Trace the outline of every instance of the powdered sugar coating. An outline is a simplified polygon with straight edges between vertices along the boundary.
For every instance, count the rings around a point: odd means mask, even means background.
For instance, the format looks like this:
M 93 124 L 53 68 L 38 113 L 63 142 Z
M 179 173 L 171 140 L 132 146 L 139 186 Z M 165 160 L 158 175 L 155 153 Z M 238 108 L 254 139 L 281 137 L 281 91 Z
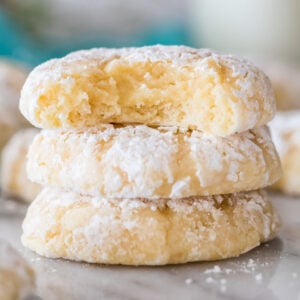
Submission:
M 284 156 L 291 145 L 298 145 L 300 148 L 300 110 L 292 110 L 294 111 L 278 112 L 275 117 L 270 123 L 270 128 L 273 140 L 276 147 L 280 155 L 280 156 Z
M 18 107 L 20 92 L 28 74 L 27 70 L 23 67 L 19 65 L 12 62 L 0 59 L 0 100 L 1 110 L 4 109 L 6 118 L 12 120 L 21 124 L 25 124 L 25 120 L 19 112 Z
M 81 131 L 63 131 L 43 130 L 35 139 L 29 150 L 27 170 L 31 180 L 45 186 L 51 186 L 69 189 L 80 193 L 112 198 L 132 198 L 143 197 L 154 200 L 160 198 L 179 198 L 200 195 L 222 194 L 262 188 L 275 182 L 281 174 L 280 163 L 269 134 L 267 127 L 257 129 L 223 138 L 200 132 L 167 127 L 153 128 L 142 125 L 117 126 L 113 125 L 104 125 L 98 128 Z
M 273 187 L 282 191 L 289 194 L 300 195 L 300 162 L 299 158 L 300 152 L 300 113 L 299 109 L 294 111 L 289 111 L 277 113 L 276 117 L 274 119 L 270 124 L 270 127 L 274 143 L 279 153 L 281 161 L 282 161 L 283 175 L 280 179 Z
M 20 114 L 18 107 L 20 92 L 23 85 L 27 76 L 27 71 L 21 66 L 12 62 L 0 59 L 0 148 L 2 148 L 11 136 L 20 128 L 28 126 L 26 119 Z
M 268 122 L 275 115 L 275 99 L 270 83 L 265 74 L 249 62 L 229 55 L 222 55 L 207 49 L 195 49 L 183 46 L 162 46 L 158 45 L 149 47 L 112 49 L 101 48 L 74 52 L 62 58 L 49 61 L 36 68 L 30 75 L 23 89 L 20 104 L 20 108 L 25 117 L 36 126 L 44 128 L 77 128 L 92 127 L 101 123 L 122 123 L 135 122 L 150 125 L 172 125 L 181 127 L 194 128 L 207 132 L 223 136 L 261 126 Z M 175 76 L 169 83 L 167 79 L 162 80 L 164 72 L 170 77 Z
M 34 138 L 38 134 L 39 130 L 32 128 L 28 128 L 19 131 L 13 135 L 13 136 L 6 145 L 3 150 L 1 154 L 1 187 L 3 192 L 8 195 L 17 197 L 28 202 L 31 202 L 41 190 L 41 186 L 29 180 L 26 171 L 26 165 L 27 155 L 28 149 Z
M 138 265 L 161 265 L 171 263 L 182 263 L 190 261 L 222 259 L 239 255 L 274 237 L 279 227 L 279 220 L 264 192 L 253 192 L 219 196 L 159 200 L 155 204 L 144 199 L 111 199 L 83 196 L 70 192 L 59 190 L 44 189 L 32 204 L 29 209 L 23 225 L 23 232 L 22 241 L 24 245 L 42 255 L 49 257 L 63 257 L 68 259 L 99 263 Z

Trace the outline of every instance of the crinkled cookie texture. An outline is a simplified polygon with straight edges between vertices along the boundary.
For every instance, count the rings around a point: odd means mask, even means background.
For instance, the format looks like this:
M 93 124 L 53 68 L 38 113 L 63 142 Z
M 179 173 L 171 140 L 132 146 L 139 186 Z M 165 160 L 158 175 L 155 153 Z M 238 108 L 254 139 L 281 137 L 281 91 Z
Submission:
M 279 153 L 281 159 L 283 172 L 283 176 L 276 183 L 272 188 L 277 189 L 288 194 L 300 195 L 300 109 L 295 111 L 277 113 L 275 119 L 270 123 L 270 127 L 274 143 Z
M 15 249 L 10 246 L 6 241 L 0 240 L 0 300 L 7 300 L 30 299 L 26 297 L 28 297 L 32 294 L 34 287 L 34 282 L 35 278 L 34 273 L 30 266 L 27 263 L 18 253 Z
M 20 96 L 20 92 L 28 73 L 23 67 L 12 62 L 0 59 L 0 150 L 12 135 L 19 129 L 28 126 L 26 119 L 20 114 L 18 107 L 19 100 Z
M 197 131 L 191 131 L 175 128 L 152 128 L 142 125 L 119 126 L 113 125 L 104 125 L 97 129 L 91 129 L 84 131 L 65 131 L 43 130 L 34 140 L 28 153 L 27 171 L 30 179 L 44 186 L 50 186 L 70 189 L 79 193 L 110 198 L 137 198 L 141 197 L 150 199 L 165 198 L 179 198 L 200 195 L 222 194 L 257 189 L 267 186 L 278 180 L 281 174 L 280 162 L 266 126 L 246 132 L 233 135 L 226 138 L 218 137 Z
M 31 72 L 22 90 L 20 108 L 25 117 L 35 126 L 43 128 L 79 128 L 94 127 L 102 123 L 138 123 L 155 126 L 162 125 L 196 129 L 219 136 L 225 136 L 261 126 L 269 121 L 275 115 L 275 103 L 274 94 L 269 81 L 265 74 L 249 62 L 232 56 L 219 54 L 206 49 L 195 49 L 183 46 L 159 46 L 113 49 L 101 48 L 75 52 L 60 59 L 51 60 L 39 66 Z
M 8 195 L 15 196 L 28 202 L 31 202 L 37 195 L 41 190 L 41 186 L 29 180 L 27 175 L 26 168 L 26 162 L 28 149 L 34 138 L 38 134 L 39 130 L 33 128 L 29 128 L 18 131 L 9 141 L 4 148 L 1 155 L 1 187 L 3 192 Z
M 158 265 L 222 259 L 237 256 L 276 236 L 280 223 L 278 217 L 265 193 L 260 191 L 219 196 L 197 197 L 193 198 L 161 200 L 155 204 L 143 199 L 110 199 L 84 196 L 71 192 L 59 190 L 44 189 L 30 206 L 23 224 L 23 230 L 22 241 L 23 245 L 41 255 L 48 257 L 60 257 L 68 259 L 93 263 L 99 263 L 133 265 Z

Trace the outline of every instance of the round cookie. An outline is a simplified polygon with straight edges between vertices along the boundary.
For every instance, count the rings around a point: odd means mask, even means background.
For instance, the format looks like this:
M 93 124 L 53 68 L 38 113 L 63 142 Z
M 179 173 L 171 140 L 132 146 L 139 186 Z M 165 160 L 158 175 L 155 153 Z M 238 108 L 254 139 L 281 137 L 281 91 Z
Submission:
M 1 185 L 2 191 L 6 194 L 18 197 L 30 203 L 37 195 L 41 189 L 40 185 L 33 182 L 28 179 L 26 171 L 26 160 L 28 149 L 34 138 L 38 134 L 39 130 L 32 128 L 27 128 L 29 129 L 24 129 L 16 133 L 9 141 L 4 148 L 1 155 Z
M 23 224 L 22 242 L 24 246 L 45 257 L 60 257 L 73 260 L 95 263 L 134 265 L 160 265 L 223 259 L 237 256 L 273 238 L 277 233 L 279 226 L 279 220 L 266 194 L 260 191 L 219 196 L 198 197 L 181 199 L 171 199 L 161 200 L 156 203 L 150 202 L 145 199 L 110 199 L 85 196 L 70 192 L 59 190 L 44 189 L 30 206 Z
M 100 128 L 83 131 L 65 131 L 43 130 L 34 140 L 28 152 L 27 172 L 30 179 L 44 186 L 50 186 L 69 189 L 79 193 L 111 198 L 146 198 L 150 199 L 165 198 L 179 198 L 200 195 L 222 194 L 257 189 L 267 186 L 278 180 L 281 174 L 280 162 L 277 153 L 271 140 L 268 128 L 264 127 L 223 138 L 200 132 L 167 127 L 152 128 L 142 125 L 132 125 L 124 126 L 104 125 Z
M 267 123 L 275 115 L 275 98 L 270 82 L 264 73 L 248 61 L 231 56 L 219 54 L 206 49 L 195 49 L 183 46 L 157 46 L 137 48 L 107 49 L 103 48 L 74 52 L 60 59 L 51 60 L 39 66 L 31 72 L 22 90 L 20 108 L 25 117 L 35 126 L 43 128 L 79 128 L 94 127 L 102 123 L 137 123 L 155 126 L 162 125 L 196 129 L 219 136 L 225 136 L 259 127 Z
M 300 195 L 300 110 L 296 111 L 282 112 L 278 113 L 274 119 L 270 124 L 270 127 L 274 143 L 277 149 L 282 162 L 283 176 L 273 186 L 274 189 L 277 189 L 289 194 Z
M 27 71 L 22 67 L 12 62 L 0 59 L 0 149 L 1 149 L 14 132 L 23 127 L 28 126 L 27 122 L 20 113 L 18 107 L 20 95 L 20 91 L 24 83 L 27 76 Z
M 300 109 L 300 84 L 299 86 L 300 78 L 300 69 L 288 64 L 280 63 L 276 63 L 268 64 L 263 67 L 264 71 L 266 72 L 270 79 L 275 91 L 277 106 L 278 110 L 283 111 L 287 110 Z
M 19 255 L 17 251 L 8 244 L 2 240 L 0 240 L 0 300 L 9 300 L 24 299 L 32 294 L 34 286 L 34 274 L 33 270 L 29 267 L 26 261 Z

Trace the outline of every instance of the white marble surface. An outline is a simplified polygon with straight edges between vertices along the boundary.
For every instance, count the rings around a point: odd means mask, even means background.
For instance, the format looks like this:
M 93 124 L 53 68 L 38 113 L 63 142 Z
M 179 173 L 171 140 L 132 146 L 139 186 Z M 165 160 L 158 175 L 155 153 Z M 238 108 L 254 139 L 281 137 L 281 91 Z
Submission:
M 300 199 L 278 195 L 271 195 L 274 203 L 282 217 L 284 225 L 278 238 L 238 258 L 215 262 L 203 263 L 195 263 L 175 266 L 157 267 L 134 267 L 91 265 L 61 260 L 53 260 L 40 257 L 22 247 L 19 240 L 21 230 L 20 226 L 26 209 L 26 205 L 6 200 L 1 200 L 0 217 L 0 238 L 4 238 L 17 248 L 30 263 L 37 273 L 36 292 L 35 299 L 95 299 L 141 299 L 145 300 L 166 299 L 239 299 L 261 299 L 265 300 L 276 299 L 300 300 Z

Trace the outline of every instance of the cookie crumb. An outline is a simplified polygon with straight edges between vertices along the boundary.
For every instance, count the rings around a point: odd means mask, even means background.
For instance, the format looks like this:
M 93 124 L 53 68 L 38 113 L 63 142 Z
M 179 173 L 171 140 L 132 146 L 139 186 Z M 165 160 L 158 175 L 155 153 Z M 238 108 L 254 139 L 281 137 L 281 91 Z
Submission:
M 187 278 L 185 281 L 185 284 L 189 285 L 193 283 L 195 281 L 191 278 Z
M 259 282 L 262 281 L 263 276 L 261 275 L 263 274 L 259 273 L 255 276 L 255 280 Z
M 221 272 L 221 268 L 217 265 L 215 265 L 213 269 L 208 269 L 204 272 L 205 274 L 216 273 L 220 273 Z
M 209 278 L 206 278 L 205 282 L 208 283 L 213 283 L 215 280 L 211 277 L 207 277 Z

